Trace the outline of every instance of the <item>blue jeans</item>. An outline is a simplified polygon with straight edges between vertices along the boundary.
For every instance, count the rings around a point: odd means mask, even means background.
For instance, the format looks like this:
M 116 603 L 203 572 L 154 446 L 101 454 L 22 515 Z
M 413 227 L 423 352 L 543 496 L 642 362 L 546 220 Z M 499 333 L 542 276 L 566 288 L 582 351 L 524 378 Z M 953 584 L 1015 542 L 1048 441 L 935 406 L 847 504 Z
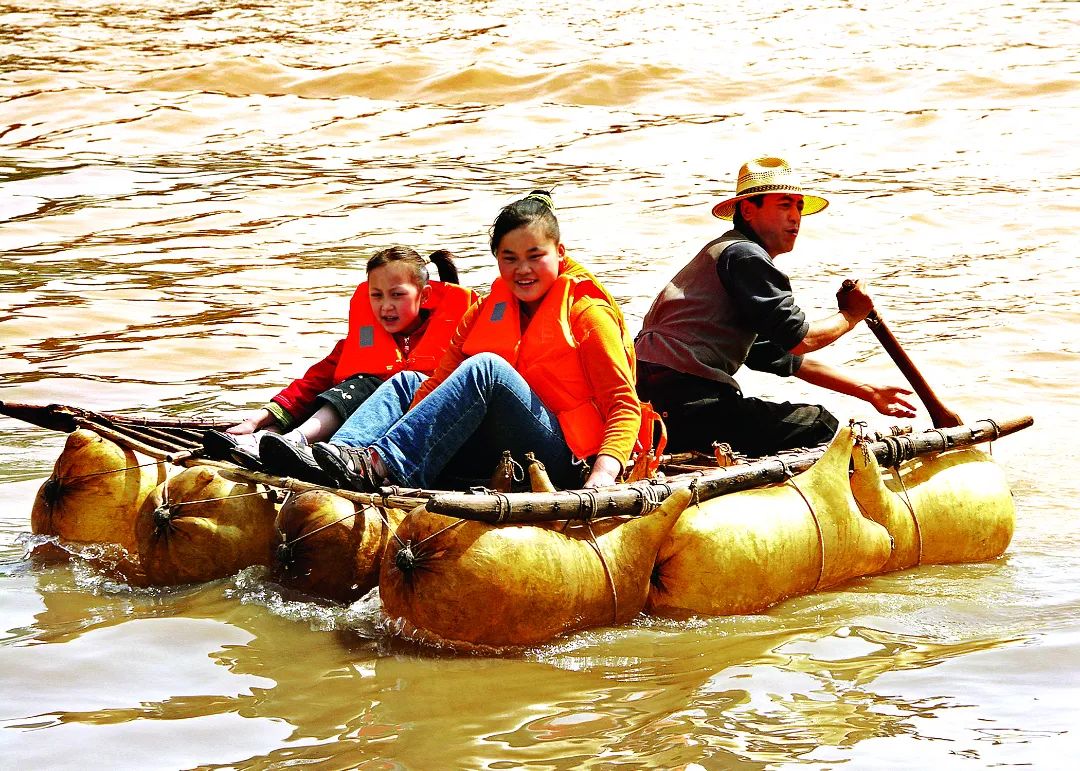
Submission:
M 424 377 L 411 372 L 400 373 L 383 384 L 350 418 L 332 438 L 332 443 L 374 448 L 396 482 L 402 486 L 432 488 L 445 476 L 458 484 L 487 484 L 504 450 L 509 450 L 519 463 L 525 464 L 525 453 L 530 451 L 544 464 L 553 482 L 560 487 L 576 488 L 582 486 L 582 468 L 568 448 L 555 414 L 546 408 L 517 371 L 498 355 L 484 353 L 468 358 L 415 408 L 405 412 Z
M 330 439 L 331 443 L 355 447 L 368 447 L 386 434 L 395 423 L 403 417 L 420 386 L 427 377 L 414 371 L 403 371 L 385 381 L 355 410 Z

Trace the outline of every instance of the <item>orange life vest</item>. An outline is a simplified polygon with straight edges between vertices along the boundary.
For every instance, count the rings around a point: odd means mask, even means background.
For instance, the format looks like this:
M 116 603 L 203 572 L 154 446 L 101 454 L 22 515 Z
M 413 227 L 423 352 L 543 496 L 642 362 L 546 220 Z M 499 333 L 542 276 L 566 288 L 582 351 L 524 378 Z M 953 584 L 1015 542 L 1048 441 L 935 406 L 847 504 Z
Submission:
M 432 374 L 449 345 L 450 340 L 463 314 L 478 299 L 475 292 L 455 284 L 436 281 L 430 281 L 431 292 L 421 308 L 431 310 L 426 330 L 406 357 L 388 332 L 379 323 L 372 309 L 367 282 L 360 283 L 350 302 L 349 315 L 349 330 L 335 372 L 335 383 L 357 374 L 370 374 L 385 378 L 406 370 Z
M 520 306 L 506 282 L 499 278 L 493 284 L 462 347 L 463 352 L 470 356 L 484 352 L 497 353 L 515 368 L 548 409 L 555 413 L 567 444 L 576 457 L 585 458 L 596 454 L 602 443 L 605 425 L 581 361 L 578 343 L 572 335 L 572 319 L 594 304 L 611 305 L 608 294 L 590 279 L 570 277 L 564 274 L 558 277 L 540 304 L 523 336 L 521 332 Z M 633 372 L 634 366 L 633 344 L 618 313 L 624 348 Z

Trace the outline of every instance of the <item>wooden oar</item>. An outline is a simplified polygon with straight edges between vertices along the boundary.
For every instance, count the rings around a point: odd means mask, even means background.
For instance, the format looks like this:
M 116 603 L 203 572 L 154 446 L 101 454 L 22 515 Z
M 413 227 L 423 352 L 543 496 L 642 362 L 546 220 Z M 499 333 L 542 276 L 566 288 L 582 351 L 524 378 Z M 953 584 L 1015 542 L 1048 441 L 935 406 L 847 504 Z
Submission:
M 875 336 L 905 377 L 926 408 L 936 429 L 962 426 L 961 418 L 941 402 L 875 309 L 864 319 Z M 855 281 L 847 279 L 842 284 L 842 291 L 849 291 L 855 287 Z

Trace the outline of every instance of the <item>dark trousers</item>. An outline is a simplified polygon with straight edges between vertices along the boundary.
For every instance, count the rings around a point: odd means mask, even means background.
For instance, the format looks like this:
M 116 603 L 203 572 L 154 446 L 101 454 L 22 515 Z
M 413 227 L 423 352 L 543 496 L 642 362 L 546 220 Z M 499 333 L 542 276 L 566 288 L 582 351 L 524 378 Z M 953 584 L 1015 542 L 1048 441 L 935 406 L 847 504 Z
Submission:
M 655 409 L 663 415 L 668 432 L 668 450 L 672 452 L 697 451 L 711 453 L 713 442 L 727 443 L 737 452 L 753 457 L 758 457 L 789 449 L 814 446 L 830 441 L 837 431 L 839 421 L 822 406 L 790 403 L 777 403 L 746 397 L 734 386 L 682 373 L 647 362 L 638 362 L 638 396 L 644 401 L 650 401 Z
M 317 399 L 318 406 L 329 404 L 337 413 L 343 422 L 349 418 L 363 402 L 367 400 L 384 381 L 374 375 L 360 374 L 351 377 L 319 395 Z

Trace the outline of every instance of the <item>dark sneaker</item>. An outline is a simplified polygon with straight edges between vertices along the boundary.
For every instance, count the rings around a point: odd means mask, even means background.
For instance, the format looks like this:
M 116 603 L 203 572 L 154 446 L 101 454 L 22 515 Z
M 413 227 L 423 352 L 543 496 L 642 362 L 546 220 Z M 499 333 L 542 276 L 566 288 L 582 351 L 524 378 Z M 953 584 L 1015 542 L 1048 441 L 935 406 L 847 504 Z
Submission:
M 262 471 L 263 467 L 258 455 L 247 446 L 251 442 L 243 442 L 234 435 L 219 430 L 208 430 L 203 433 L 202 441 L 205 457 L 216 460 L 231 462 L 249 470 Z
M 234 436 L 219 430 L 207 430 L 203 432 L 202 443 L 205 457 L 218 460 L 224 460 L 231 461 L 230 451 L 239 444 Z
M 258 453 L 252 452 L 245 447 L 238 444 L 229 453 L 229 460 L 246 469 L 261 472 L 265 472 L 265 467 Z
M 261 438 L 259 445 L 259 456 L 267 472 L 274 475 L 289 477 L 314 484 L 326 486 L 335 486 L 334 481 L 316 462 L 309 447 L 286 439 L 280 435 L 266 432 Z
M 377 492 L 383 481 L 373 470 L 366 448 L 356 448 L 323 442 L 312 445 L 312 454 L 317 463 L 333 480 L 338 487 L 365 493 Z

